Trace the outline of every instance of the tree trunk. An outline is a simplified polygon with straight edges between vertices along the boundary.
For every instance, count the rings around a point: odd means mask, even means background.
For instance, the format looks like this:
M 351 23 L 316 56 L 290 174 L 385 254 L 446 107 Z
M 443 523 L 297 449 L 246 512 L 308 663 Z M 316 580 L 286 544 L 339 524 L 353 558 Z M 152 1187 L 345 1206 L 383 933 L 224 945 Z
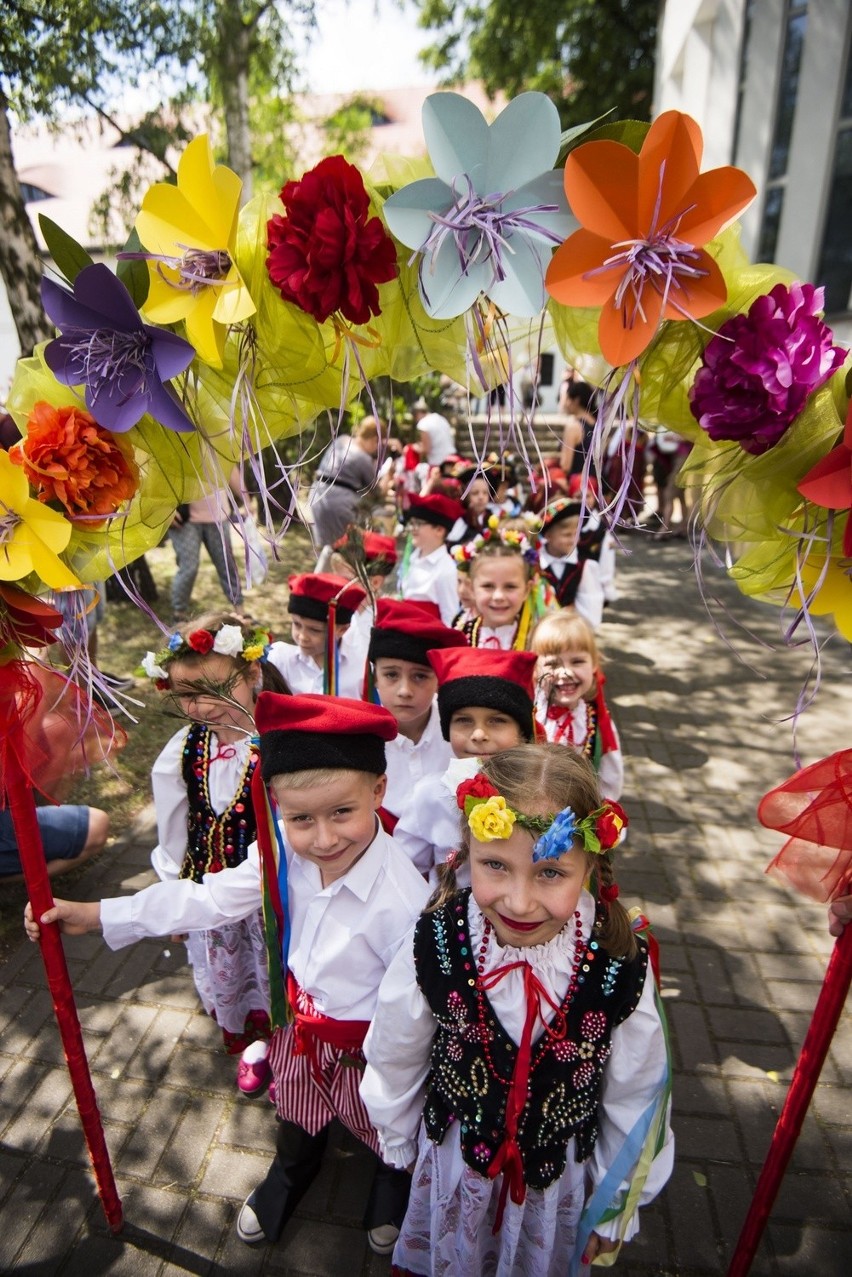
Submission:
M 243 184 L 242 199 L 245 203 L 252 197 L 252 164 L 249 113 L 249 72 L 253 31 L 243 19 L 242 7 L 227 0 L 220 10 L 218 25 L 219 47 L 219 70 L 228 148 L 228 165 L 241 177 Z
M 40 295 L 40 283 L 43 267 L 35 235 L 27 214 L 11 152 L 11 134 L 5 97 L 0 91 L 0 275 L 4 281 L 23 357 L 29 356 L 37 343 L 52 337 L 54 333 L 43 312 Z

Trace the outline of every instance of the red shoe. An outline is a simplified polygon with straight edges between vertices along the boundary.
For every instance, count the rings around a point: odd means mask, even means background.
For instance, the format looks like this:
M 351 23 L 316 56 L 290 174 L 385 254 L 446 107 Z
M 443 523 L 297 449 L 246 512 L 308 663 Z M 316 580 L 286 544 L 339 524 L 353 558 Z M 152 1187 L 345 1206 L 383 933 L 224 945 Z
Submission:
M 237 1086 L 244 1095 L 254 1096 L 261 1094 L 271 1079 L 271 1067 L 266 1057 L 254 1063 L 249 1063 L 241 1059 L 238 1066 L 237 1075 Z

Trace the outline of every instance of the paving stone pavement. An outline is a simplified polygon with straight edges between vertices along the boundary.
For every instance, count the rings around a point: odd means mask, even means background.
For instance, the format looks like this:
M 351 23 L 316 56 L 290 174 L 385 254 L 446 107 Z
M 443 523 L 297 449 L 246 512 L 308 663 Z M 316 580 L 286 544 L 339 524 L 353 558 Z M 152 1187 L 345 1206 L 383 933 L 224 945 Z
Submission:
M 616 1267 L 626 1277 L 711 1277 L 725 1273 L 812 1010 L 831 947 L 823 910 L 762 874 L 780 838 L 756 825 L 754 809 L 761 794 L 793 771 L 789 716 L 809 667 L 807 653 L 779 648 L 776 611 L 745 601 L 728 582 L 709 571 L 718 614 L 738 655 L 718 636 L 698 595 L 687 545 L 632 536 L 619 573 L 623 598 L 607 614 L 603 636 L 609 660 L 609 693 L 627 759 L 626 805 L 633 819 L 619 874 L 624 899 L 639 902 L 652 918 L 659 938 L 675 1068 L 674 1115 L 678 1154 L 674 1176 Z M 113 954 L 96 935 L 66 940 L 66 951 L 126 1221 L 118 1239 L 107 1231 L 93 1185 L 37 949 L 24 941 L 0 972 L 0 1272 L 73 1276 L 261 1273 L 297 1277 L 369 1277 L 388 1274 L 390 1263 L 371 1254 L 358 1224 L 365 1200 L 364 1167 L 355 1141 L 340 1133 L 318 1178 L 279 1245 L 250 1251 L 232 1228 L 240 1203 L 265 1171 L 273 1145 L 273 1112 L 267 1101 L 237 1098 L 233 1064 L 219 1052 L 216 1027 L 200 1011 L 180 944 L 152 940 Z M 841 1023 L 753 1270 L 759 1277 L 794 1274 L 840 1277 L 852 1272 L 852 1024 L 847 1013 Z M 852 707 L 849 647 L 835 640 L 823 658 L 823 687 L 815 707 L 799 722 L 799 747 L 806 762 L 848 744 Z M 132 891 L 153 880 L 147 857 L 154 840 L 149 811 L 133 832 L 73 884 L 74 894 L 86 899 Z

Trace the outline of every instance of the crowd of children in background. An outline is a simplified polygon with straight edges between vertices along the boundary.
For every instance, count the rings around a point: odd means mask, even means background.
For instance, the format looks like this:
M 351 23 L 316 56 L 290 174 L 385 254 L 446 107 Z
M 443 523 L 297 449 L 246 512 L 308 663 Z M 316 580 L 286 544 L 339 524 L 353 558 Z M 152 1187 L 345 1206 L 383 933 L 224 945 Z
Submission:
M 374 1251 L 393 1254 L 399 1274 L 567 1274 L 616 1249 L 637 1230 L 636 1208 L 659 1192 L 672 1166 L 665 1033 L 647 946 L 619 902 L 612 861 L 626 834 L 621 746 L 607 702 L 598 639 L 605 607 L 615 600 L 615 548 L 582 466 L 571 465 L 565 488 L 541 498 L 544 472 L 523 493 L 508 462 L 482 464 L 445 457 L 421 464 L 420 491 L 402 490 L 399 537 L 351 526 L 321 552 L 320 571 L 290 577 L 290 636 L 272 642 L 282 617 L 249 623 L 234 615 L 201 618 L 145 658 L 145 669 L 188 722 L 166 744 L 152 772 L 159 840 L 151 859 L 161 881 L 131 897 L 88 903 L 62 901 L 27 930 L 55 920 L 69 933 L 99 928 L 112 947 L 171 932 L 185 938 L 199 997 L 240 1060 L 236 1085 L 249 1097 L 270 1089 L 277 1115 L 274 1162 L 240 1210 L 237 1233 L 248 1244 L 276 1241 L 320 1166 L 330 1121 L 335 1117 L 372 1151 L 376 1174 L 364 1222 Z

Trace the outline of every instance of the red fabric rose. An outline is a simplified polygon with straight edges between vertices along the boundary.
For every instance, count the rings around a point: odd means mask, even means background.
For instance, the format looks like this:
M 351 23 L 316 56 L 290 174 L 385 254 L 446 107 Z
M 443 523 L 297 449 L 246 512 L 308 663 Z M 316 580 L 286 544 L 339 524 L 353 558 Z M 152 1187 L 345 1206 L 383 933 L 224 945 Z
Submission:
M 187 643 L 192 650 L 201 654 L 206 654 L 212 649 L 214 641 L 213 635 L 207 630 L 200 629 L 190 633 L 187 637 Z
M 381 313 L 376 285 L 394 280 L 398 271 L 395 246 L 379 217 L 369 217 L 369 199 L 359 170 L 338 155 L 324 159 L 300 179 L 286 183 L 280 194 L 287 215 L 274 215 L 267 224 L 268 246 L 267 268 L 271 281 L 283 296 L 322 323 L 336 312 L 358 325 Z
M 461 782 L 457 788 L 456 794 L 458 807 L 461 811 L 465 810 L 466 799 L 487 799 L 497 795 L 498 791 L 485 776 L 479 773 L 472 779 Z
M 608 850 L 616 846 L 622 830 L 629 823 L 628 818 L 623 808 L 617 803 L 613 801 L 608 801 L 602 814 L 596 822 L 595 832 L 603 849 Z

